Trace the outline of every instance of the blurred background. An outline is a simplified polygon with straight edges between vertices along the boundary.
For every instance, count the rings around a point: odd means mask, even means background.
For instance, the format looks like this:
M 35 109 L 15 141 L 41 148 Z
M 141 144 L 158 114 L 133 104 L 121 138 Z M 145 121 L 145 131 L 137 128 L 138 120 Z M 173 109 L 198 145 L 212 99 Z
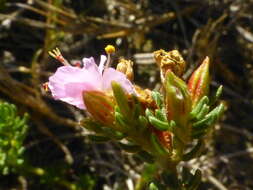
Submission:
M 15 118 L 28 112 L 29 118 L 25 125 L 28 129 L 22 132 L 19 150 L 23 154 L 14 153 L 22 162 L 12 156 L 5 164 L 2 160 L 6 154 L 2 148 L 0 156 L 0 190 L 14 189 L 30 190 L 35 189 L 49 190 L 54 189 L 107 190 L 111 189 L 118 190 L 127 189 L 132 190 L 139 177 L 147 178 L 152 171 L 152 165 L 144 167 L 143 162 L 127 153 L 123 152 L 113 143 L 94 143 L 86 137 L 87 132 L 77 124 L 86 115 L 81 111 L 60 101 L 56 101 L 41 87 L 61 64 L 49 57 L 48 51 L 58 47 L 66 59 L 73 61 L 92 56 L 97 60 L 104 51 L 104 47 L 108 44 L 113 44 L 116 48 L 116 53 L 113 58 L 116 65 L 118 59 L 123 57 L 134 61 L 135 83 L 145 88 L 159 89 L 160 85 L 159 71 L 154 61 L 152 52 L 159 49 L 170 50 L 177 49 L 181 52 L 187 63 L 187 70 L 183 78 L 187 80 L 192 71 L 201 63 L 205 56 L 209 56 L 211 60 L 211 73 L 212 77 L 211 88 L 213 92 L 221 83 L 224 87 L 222 99 L 226 105 L 226 111 L 219 124 L 215 126 L 214 136 L 209 136 L 209 142 L 205 154 L 198 159 L 186 163 L 193 168 L 199 167 L 203 172 L 203 181 L 200 190 L 253 190 L 253 149 L 252 145 L 253 135 L 253 35 L 253 0 L 89 0 L 0 0 L 0 101 L 14 104 L 17 109 Z M 14 127 L 13 131 L 0 132 L 0 138 L 7 134 L 15 134 L 20 129 Z M 9 160 L 14 160 L 15 162 L 6 164 Z M 21 151 L 22 146 L 26 151 Z

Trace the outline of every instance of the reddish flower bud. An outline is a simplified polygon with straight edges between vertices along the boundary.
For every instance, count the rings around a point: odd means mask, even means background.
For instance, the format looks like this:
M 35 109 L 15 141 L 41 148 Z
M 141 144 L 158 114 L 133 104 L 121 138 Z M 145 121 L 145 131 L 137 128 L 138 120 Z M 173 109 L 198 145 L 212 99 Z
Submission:
M 194 108 L 195 106 L 200 99 L 204 96 L 208 94 L 209 90 L 209 84 L 210 80 L 209 73 L 209 63 L 210 61 L 208 57 L 206 57 L 204 61 L 202 63 L 194 72 L 191 76 L 188 82 L 188 89 L 190 93 L 193 105 Z
M 191 129 L 189 126 L 189 114 L 191 110 L 191 98 L 189 93 L 187 87 L 186 83 L 172 72 L 168 71 L 166 75 L 164 87 L 165 87 L 165 103 L 167 115 L 167 119 L 170 120 L 168 121 L 173 120 L 175 123 L 174 133 L 180 140 L 186 144 L 188 143 L 190 139 Z
M 91 114 L 94 119 L 104 124 L 112 124 L 114 120 L 114 106 L 113 99 L 109 96 L 102 92 L 98 91 L 88 91 L 84 93 L 83 92 L 83 97 L 84 103 L 88 112 Z
M 176 123 L 180 125 L 185 126 L 188 119 L 189 112 L 191 111 L 191 102 L 190 95 L 188 91 L 186 83 L 172 72 L 168 71 L 166 75 L 165 84 L 165 102 L 168 120 L 174 120 Z

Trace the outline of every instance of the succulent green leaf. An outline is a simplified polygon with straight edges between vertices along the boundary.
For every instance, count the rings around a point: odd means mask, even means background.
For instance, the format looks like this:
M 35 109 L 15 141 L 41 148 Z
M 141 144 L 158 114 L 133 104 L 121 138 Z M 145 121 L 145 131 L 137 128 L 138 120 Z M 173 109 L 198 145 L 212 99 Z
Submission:
M 153 156 L 149 153 L 145 151 L 141 151 L 135 154 L 135 155 L 143 161 L 151 164 L 154 163 L 155 160 Z
M 133 111 L 133 118 L 134 120 L 138 119 L 138 118 L 140 115 L 142 111 L 142 109 L 140 103 L 135 95 L 134 97 L 133 95 L 132 99 L 134 100 Z
M 115 112 L 115 119 L 118 124 L 123 127 L 128 128 L 128 124 L 126 122 L 124 117 L 121 113 L 117 112 Z
M 87 119 L 82 120 L 82 122 L 81 122 L 83 127 L 89 130 L 93 131 L 97 133 L 101 133 L 102 129 L 101 126 L 102 128 L 101 124 L 94 121 L 89 118 L 85 118 Z
M 155 114 L 156 118 L 157 118 L 162 121 L 167 121 L 166 113 L 165 109 L 157 109 L 155 112 Z
M 155 136 L 157 135 L 151 134 L 150 139 L 153 146 L 157 153 L 162 154 L 167 154 L 167 152 L 165 148 L 161 145 L 157 137 Z
M 193 130 L 198 129 L 202 129 L 206 128 L 205 129 L 210 126 L 215 122 L 215 116 L 213 113 L 212 115 L 208 115 L 208 117 L 206 117 L 203 119 L 199 121 L 194 123 L 192 126 Z
M 197 118 L 196 117 L 201 110 L 201 107 L 202 109 L 203 105 L 208 104 L 209 100 L 207 96 L 203 96 L 201 99 L 193 109 L 190 113 L 190 116 L 193 120 L 193 118 Z
M 142 128 L 146 128 L 148 125 L 148 121 L 146 117 L 141 115 L 140 115 L 138 119 L 138 121 L 141 129 Z
M 141 147 L 137 145 L 127 144 L 122 143 L 118 143 L 120 147 L 121 148 L 127 152 L 133 153 L 140 152 L 141 151 Z
M 214 119 L 218 119 L 224 111 L 225 107 L 224 104 L 220 103 L 222 104 L 220 104 L 205 116 L 208 117 L 211 115 L 213 115 L 217 118 Z
M 214 105 L 219 99 L 223 91 L 223 87 L 224 86 L 220 85 L 215 94 L 212 100 L 211 105 Z
M 162 131 L 166 131 L 169 130 L 170 125 L 169 124 L 168 122 L 165 122 L 158 119 L 152 116 L 151 116 L 149 117 L 148 118 L 150 123 L 157 129 Z
M 151 96 L 152 94 L 152 97 L 155 101 L 158 108 L 162 108 L 163 104 L 163 97 L 160 93 L 156 91 L 152 91 Z
M 112 87 L 113 93 L 119 108 L 122 114 L 127 117 L 130 117 L 131 113 L 128 103 L 128 99 L 124 90 L 117 82 L 113 81 L 111 85 L 112 85 Z
M 151 116 L 154 117 L 153 113 L 148 109 L 146 109 L 145 112 L 145 114 L 147 118 Z
M 123 139 L 126 135 L 109 127 L 101 127 L 102 131 L 101 130 L 102 134 L 103 135 L 104 135 L 113 139 L 119 140 Z
M 207 105 L 205 103 L 198 114 L 197 113 L 196 120 L 200 120 L 200 119 L 204 118 L 204 117 L 208 112 L 210 107 Z
M 206 129 L 214 124 L 218 119 L 223 112 L 224 110 L 224 106 L 225 105 L 221 104 L 215 108 L 205 116 L 205 118 L 199 121 L 195 122 L 192 126 L 193 132 L 192 130 L 193 136 L 197 136 L 195 135 L 202 133 L 200 132 L 206 130 Z

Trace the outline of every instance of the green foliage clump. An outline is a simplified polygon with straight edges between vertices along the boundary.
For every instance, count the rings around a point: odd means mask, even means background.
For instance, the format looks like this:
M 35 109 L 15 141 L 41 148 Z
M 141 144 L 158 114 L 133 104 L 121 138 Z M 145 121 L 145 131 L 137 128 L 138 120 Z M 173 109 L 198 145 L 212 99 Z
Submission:
M 10 173 L 11 172 L 15 172 L 17 168 L 21 166 L 24 162 L 23 155 L 25 149 L 23 145 L 23 142 L 26 136 L 28 127 L 27 124 L 28 114 L 24 114 L 23 118 L 17 115 L 17 110 L 15 106 L 15 105 L 4 102 L 0 102 L 0 172 L 2 175 L 6 175 Z

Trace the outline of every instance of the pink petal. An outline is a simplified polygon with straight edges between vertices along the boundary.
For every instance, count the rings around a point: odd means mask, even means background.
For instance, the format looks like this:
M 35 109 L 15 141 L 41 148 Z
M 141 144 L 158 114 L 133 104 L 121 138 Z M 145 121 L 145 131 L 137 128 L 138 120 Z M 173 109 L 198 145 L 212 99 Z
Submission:
M 114 81 L 120 84 L 123 89 L 125 89 L 126 92 L 130 94 L 134 93 L 134 89 L 132 84 L 131 83 L 126 77 L 124 74 L 112 68 L 108 68 L 107 70 L 106 68 L 103 74 L 103 90 L 111 90 L 111 82 Z
M 81 109 L 86 109 L 86 108 L 83 101 L 83 92 L 88 91 L 98 90 L 94 87 L 96 86 L 92 86 L 92 84 L 88 83 L 69 83 L 65 85 L 65 97 L 64 97 L 59 100 L 61 100 L 77 107 Z
M 89 71 L 90 72 L 96 73 L 100 73 L 98 67 L 95 62 L 93 57 L 89 57 L 91 58 L 84 58 L 82 59 L 83 65 L 83 69 L 85 69 Z
M 49 89 L 51 90 L 52 94 L 52 95 L 55 99 L 59 99 L 68 103 L 76 106 L 82 108 L 84 108 L 83 104 L 81 103 L 82 99 L 82 95 L 83 91 L 88 90 L 101 90 L 102 88 L 102 76 L 97 71 L 93 70 L 93 72 L 84 68 L 80 68 L 71 66 L 62 66 L 57 69 L 56 73 L 49 78 Z

